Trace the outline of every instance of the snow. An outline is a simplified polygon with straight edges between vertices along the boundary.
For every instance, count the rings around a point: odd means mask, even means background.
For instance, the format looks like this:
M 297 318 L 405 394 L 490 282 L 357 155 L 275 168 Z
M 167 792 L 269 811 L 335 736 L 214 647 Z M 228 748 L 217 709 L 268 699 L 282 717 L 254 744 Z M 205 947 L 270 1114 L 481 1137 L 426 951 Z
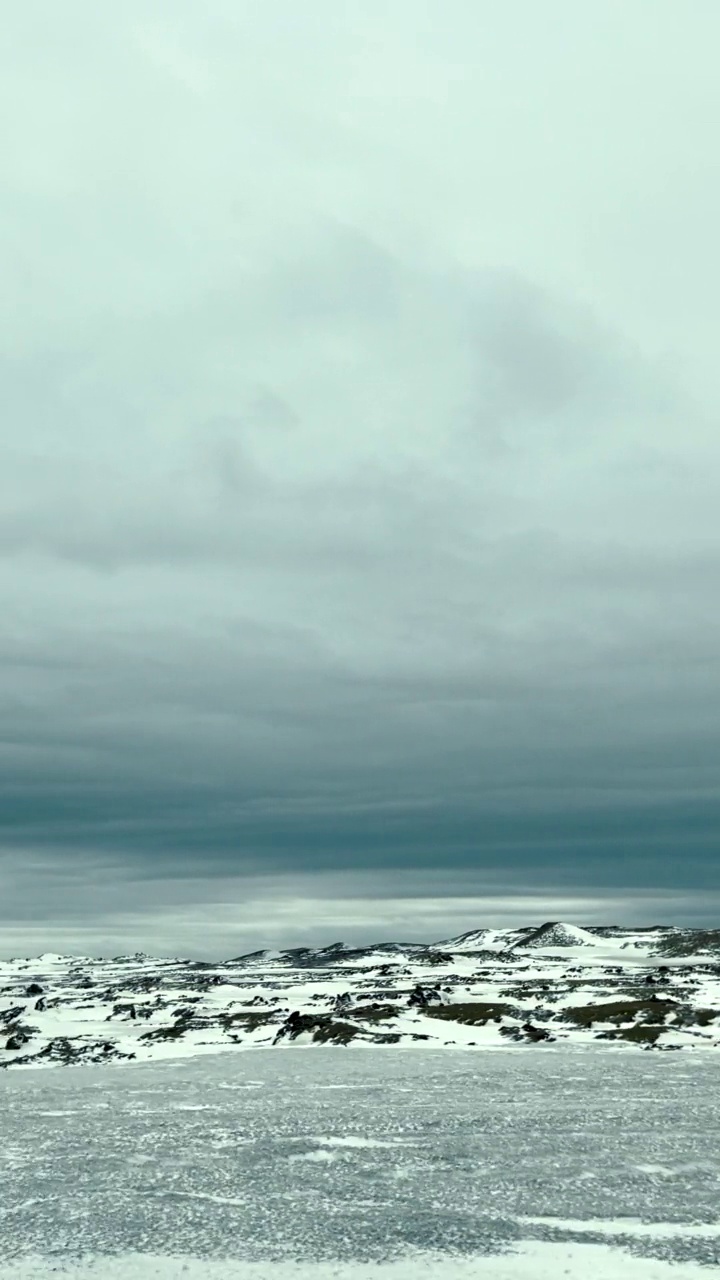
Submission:
M 27 1259 L 13 1271 L 13 1280 L 48 1280 L 52 1276 L 66 1280 L 425 1280 L 556 1280 L 561 1277 L 565 1280 L 621 1280 L 707 1280 L 707 1267 L 689 1262 L 678 1264 L 623 1255 L 619 1250 L 599 1245 L 560 1245 L 537 1243 L 531 1248 L 521 1247 L 501 1256 L 469 1258 L 449 1258 L 441 1254 L 417 1252 L 405 1259 L 382 1264 L 344 1263 L 308 1264 L 288 1262 L 264 1264 L 169 1256 L 128 1254 L 122 1257 L 88 1259 L 62 1268 L 60 1273 L 43 1258 Z
M 542 1053 L 589 1043 L 599 1050 L 713 1049 L 720 1046 L 720 934 L 590 927 L 558 922 L 515 930 L 476 930 L 440 944 L 379 944 L 363 949 L 337 945 L 316 950 L 266 951 L 216 964 L 136 955 L 98 959 L 44 955 L 32 960 L 0 961 L 0 1067 L 51 1067 L 70 1063 L 166 1060 L 277 1046 L 295 1050 L 330 1041 L 355 1048 L 372 1044 L 385 1049 L 437 1047 L 474 1050 L 539 1047 Z
M 308 1280 L 312 1276 L 352 1280 L 469 1279 L 542 1280 L 551 1276 L 640 1280 L 695 1280 L 720 1262 L 720 1115 L 714 1105 L 720 1082 L 720 1058 L 710 1055 L 602 1055 L 591 1049 L 548 1055 L 503 1051 L 474 1057 L 423 1048 L 409 1053 L 380 1053 L 367 1047 L 347 1055 L 329 1047 L 298 1054 L 261 1050 L 251 1054 L 52 1072 L 8 1072 L 0 1077 L 4 1140 L 0 1151 L 0 1251 L 7 1280 L 146 1280 Z
M 598 1051 L 711 1050 L 720 1046 L 720 933 L 666 929 L 586 928 L 563 921 L 518 929 L 476 929 L 443 943 L 377 943 L 373 946 L 264 951 L 216 964 L 138 955 L 107 960 L 46 954 L 34 960 L 0 960 L 0 1066 L 43 1068 L 82 1062 L 164 1061 L 277 1046 L 289 1050 L 307 1050 L 329 1041 L 351 1047 L 454 1048 L 467 1051 L 536 1050 L 546 1053 L 591 1044 Z
M 592 947 L 582 941 L 583 930 L 564 924 L 549 931 L 516 931 L 491 938 L 496 950 L 441 950 L 431 947 L 394 952 L 362 951 L 324 951 L 281 962 L 265 953 L 207 966 L 180 960 L 155 960 L 146 956 L 109 960 L 70 960 L 0 961 L 0 1065 L 53 1066 L 89 1058 L 100 1062 L 164 1060 L 265 1047 L 277 1042 L 287 1049 L 316 1046 L 323 1018 L 331 1036 L 338 1023 L 351 1030 L 340 1043 L 451 1047 L 482 1051 L 540 1043 L 544 1052 L 588 1043 L 601 1050 L 655 1046 L 655 1031 L 647 1037 L 642 1025 L 656 1027 L 658 1048 L 714 1048 L 720 1045 L 720 965 L 711 954 L 672 957 L 663 966 L 648 946 L 626 949 L 627 935 L 595 937 Z M 552 946 L 558 927 L 571 945 Z M 28 995 L 30 982 L 41 984 L 42 996 Z M 306 1022 L 293 1028 L 290 1021 L 299 1014 Z M 519 936 L 537 940 L 530 946 L 520 945 Z M 474 1016 L 461 1006 L 478 1006 Z
M 520 1217 L 519 1222 L 524 1225 L 545 1226 L 560 1231 L 594 1235 L 643 1237 L 656 1240 L 664 1238 L 674 1239 L 687 1238 L 705 1238 L 720 1241 L 720 1223 L 646 1222 L 636 1218 L 594 1219 L 579 1220 L 548 1217 Z

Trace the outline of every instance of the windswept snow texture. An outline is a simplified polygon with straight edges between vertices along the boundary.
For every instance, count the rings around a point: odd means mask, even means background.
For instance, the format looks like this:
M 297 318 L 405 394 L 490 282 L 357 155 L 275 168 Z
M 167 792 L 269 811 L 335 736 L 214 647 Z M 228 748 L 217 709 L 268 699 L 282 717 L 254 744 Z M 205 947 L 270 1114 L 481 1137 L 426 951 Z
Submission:
M 0 1248 L 7 1280 L 29 1280 L 66 1275 L 97 1280 L 265 1280 L 330 1280 L 405 1280 L 443 1276 L 443 1280 L 547 1280 L 551 1277 L 656 1280 L 698 1277 L 720 1262 L 720 1058 L 713 1055 L 623 1055 L 595 1050 L 543 1056 L 506 1051 L 474 1057 L 426 1050 L 389 1054 L 363 1049 L 348 1055 L 320 1048 L 303 1054 L 270 1052 L 98 1070 L 6 1073 L 2 1078 L 3 1143 L 0 1149 Z
M 658 928 L 639 930 L 552 923 L 515 930 L 480 929 L 433 945 L 391 943 L 365 948 L 348 948 L 339 943 L 323 948 L 260 952 L 218 964 L 134 956 L 103 960 L 45 955 L 33 960 L 0 961 L 0 1067 L 21 1067 L 186 1057 L 221 1050 L 317 1045 L 458 1047 L 470 1049 L 537 1048 L 541 1053 L 565 1045 L 593 1044 L 633 1049 L 714 1049 L 720 1045 L 720 932 Z
M 615 1247 L 587 1244 L 533 1242 L 531 1246 L 518 1245 L 509 1253 L 490 1257 L 450 1258 L 442 1254 L 413 1251 L 410 1256 L 387 1263 L 252 1263 L 210 1259 L 189 1259 L 179 1256 L 139 1255 L 133 1254 L 111 1259 L 105 1258 L 86 1259 L 48 1271 L 48 1262 L 40 1258 L 26 1260 L 14 1268 L 13 1280 L 47 1280 L 61 1273 L 64 1280 L 559 1280 L 655 1280 L 707 1280 L 708 1269 L 701 1264 L 685 1262 L 680 1265 L 624 1255 Z

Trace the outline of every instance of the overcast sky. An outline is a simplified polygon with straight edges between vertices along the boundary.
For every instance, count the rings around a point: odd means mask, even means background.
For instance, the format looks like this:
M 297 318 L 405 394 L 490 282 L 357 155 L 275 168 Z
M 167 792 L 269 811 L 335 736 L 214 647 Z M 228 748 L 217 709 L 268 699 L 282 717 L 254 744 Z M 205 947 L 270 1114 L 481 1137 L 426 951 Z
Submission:
M 545 0 L 203 0 L 25 0 L 3 14 L 0 198 L 0 949 L 230 951 L 259 945 L 392 935 L 432 937 L 485 923 L 554 919 L 716 922 L 720 751 L 720 366 L 717 359 L 720 205 L 718 0 Z

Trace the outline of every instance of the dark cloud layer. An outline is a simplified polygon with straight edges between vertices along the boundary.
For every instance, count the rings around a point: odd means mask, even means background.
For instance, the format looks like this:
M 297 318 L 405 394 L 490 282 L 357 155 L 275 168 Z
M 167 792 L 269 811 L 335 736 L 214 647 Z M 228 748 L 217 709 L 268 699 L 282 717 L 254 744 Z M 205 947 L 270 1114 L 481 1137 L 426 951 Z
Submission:
M 10 18 L 5 90 L 16 130 L 6 149 L 0 221 L 9 283 L 0 302 L 0 869 L 5 935 L 101 945 L 122 939 L 197 949 L 223 903 L 214 949 L 263 934 L 326 935 L 335 913 L 353 934 L 382 925 L 442 931 L 483 909 L 499 920 L 534 912 L 711 918 L 717 859 L 720 739 L 719 390 L 708 324 L 719 289 L 711 208 L 720 195 L 708 130 L 720 104 L 711 50 L 720 25 L 716 7 L 698 4 L 692 24 L 658 0 L 650 40 L 643 16 L 611 3 L 594 15 L 567 4 L 551 32 L 528 2 L 522 22 L 460 0 L 451 22 L 435 5 L 399 2 L 390 13 L 317 0 L 317 19 L 298 25 L 294 4 L 258 10 L 214 0 L 203 9 L 135 0 L 99 19 L 78 2 L 58 10 L 41 0 Z

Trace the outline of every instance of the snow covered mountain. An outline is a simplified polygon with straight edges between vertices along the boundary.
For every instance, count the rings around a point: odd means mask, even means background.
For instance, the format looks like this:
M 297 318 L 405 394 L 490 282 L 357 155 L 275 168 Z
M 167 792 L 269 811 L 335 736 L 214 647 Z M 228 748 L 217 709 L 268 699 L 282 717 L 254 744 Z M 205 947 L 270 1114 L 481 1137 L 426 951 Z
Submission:
M 132 955 L 103 959 L 46 954 L 36 958 L 0 961 L 0 1067 L 38 1066 L 176 1057 L 243 1048 L 318 1044 L 487 1048 L 527 1045 L 597 1044 L 659 1048 L 707 1048 L 720 1046 L 720 931 L 665 928 L 580 927 L 560 921 L 514 930 L 479 929 L 434 944 L 386 943 L 365 947 L 331 946 L 257 952 L 220 963 Z

